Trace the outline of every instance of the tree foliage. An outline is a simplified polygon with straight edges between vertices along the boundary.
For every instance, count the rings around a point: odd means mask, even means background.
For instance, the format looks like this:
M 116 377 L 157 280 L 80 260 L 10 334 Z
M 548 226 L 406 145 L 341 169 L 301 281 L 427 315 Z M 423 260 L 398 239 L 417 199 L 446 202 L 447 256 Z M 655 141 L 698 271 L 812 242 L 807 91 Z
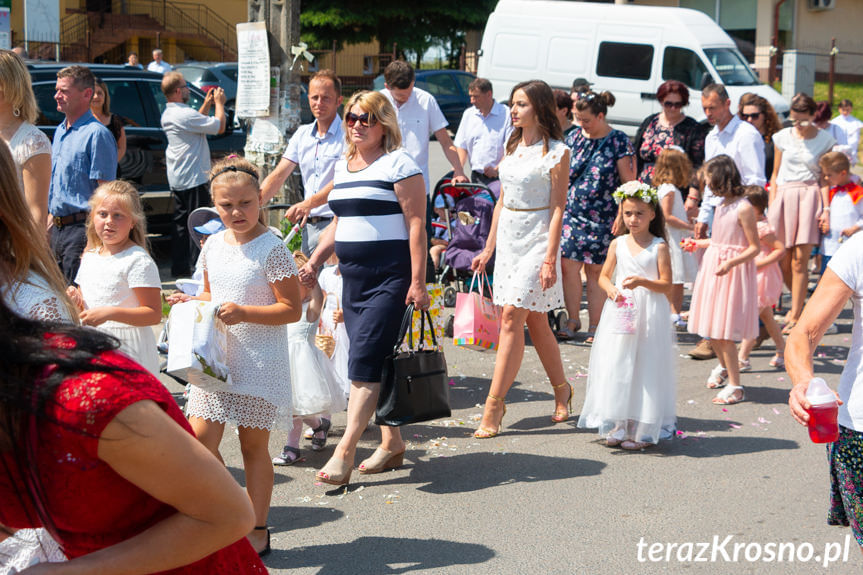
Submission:
M 312 48 L 329 49 L 335 42 L 338 48 L 347 43 L 359 43 L 378 38 L 382 51 L 390 51 L 395 43 L 400 54 L 422 55 L 429 47 L 437 45 L 450 46 L 450 58 L 457 57 L 459 48 L 467 31 L 482 30 L 497 0 L 434 0 L 426 2 L 412 2 L 408 0 L 303 0 L 300 21 L 302 37 Z

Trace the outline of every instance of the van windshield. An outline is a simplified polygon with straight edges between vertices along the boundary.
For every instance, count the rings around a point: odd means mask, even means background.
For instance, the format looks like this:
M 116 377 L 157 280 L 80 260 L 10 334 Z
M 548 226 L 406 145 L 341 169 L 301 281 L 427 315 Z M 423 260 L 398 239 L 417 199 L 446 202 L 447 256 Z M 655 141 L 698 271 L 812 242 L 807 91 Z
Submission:
M 705 49 L 704 52 L 719 75 L 723 84 L 729 86 L 736 86 L 757 85 L 760 83 L 749 65 L 742 55 L 736 49 L 728 48 L 715 48 L 713 49 Z

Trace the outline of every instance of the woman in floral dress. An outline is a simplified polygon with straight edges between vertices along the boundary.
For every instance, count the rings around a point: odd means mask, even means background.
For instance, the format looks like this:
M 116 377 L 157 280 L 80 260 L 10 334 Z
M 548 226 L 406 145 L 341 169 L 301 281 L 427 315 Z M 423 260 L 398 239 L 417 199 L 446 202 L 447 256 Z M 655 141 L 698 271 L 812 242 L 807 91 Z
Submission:
M 571 131 L 564 141 L 571 149 L 570 182 L 563 222 L 561 243 L 564 298 L 569 320 L 559 333 L 560 338 L 569 339 L 581 328 L 579 313 L 582 290 L 581 271 L 584 266 L 587 281 L 587 294 L 589 326 L 587 343 L 592 343 L 592 336 L 599 320 L 605 296 L 597 281 L 609 247 L 616 231 L 617 206 L 611 195 L 622 183 L 635 179 L 634 151 L 629 139 L 623 132 L 611 128 L 606 120 L 607 109 L 615 103 L 614 95 L 607 91 L 601 93 L 589 92 L 581 96 L 575 103 L 575 118 L 582 129 Z

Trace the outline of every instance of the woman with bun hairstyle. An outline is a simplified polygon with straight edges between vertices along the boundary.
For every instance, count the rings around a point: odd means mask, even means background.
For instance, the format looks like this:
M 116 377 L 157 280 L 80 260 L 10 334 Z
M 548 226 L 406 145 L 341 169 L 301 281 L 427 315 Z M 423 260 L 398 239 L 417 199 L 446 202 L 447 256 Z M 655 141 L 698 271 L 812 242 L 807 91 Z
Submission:
M 589 326 L 587 343 L 592 343 L 592 335 L 599 321 L 605 295 L 597 282 L 610 244 L 618 229 L 616 222 L 617 206 L 611 194 L 623 183 L 636 179 L 634 152 L 631 142 L 623 132 L 611 128 L 606 119 L 608 108 L 614 105 L 615 99 L 611 92 L 596 93 L 591 91 L 584 94 L 575 102 L 575 119 L 580 128 L 569 133 L 564 140 L 571 150 L 570 169 L 570 182 L 563 222 L 561 243 L 563 283 L 565 304 L 570 319 L 558 334 L 568 340 L 581 328 L 579 313 L 582 292 L 581 269 L 585 268 L 587 280 L 587 294 Z

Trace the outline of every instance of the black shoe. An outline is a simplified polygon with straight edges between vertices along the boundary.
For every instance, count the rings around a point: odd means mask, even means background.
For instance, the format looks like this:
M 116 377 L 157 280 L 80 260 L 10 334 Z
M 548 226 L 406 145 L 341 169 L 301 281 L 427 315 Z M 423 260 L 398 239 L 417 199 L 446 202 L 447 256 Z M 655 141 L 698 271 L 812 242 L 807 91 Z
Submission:
M 320 451 L 324 449 L 327 441 L 327 435 L 331 427 L 331 420 L 321 417 L 319 426 L 312 429 L 313 435 L 311 440 L 312 450 L 315 451 Z M 324 437 L 317 437 L 316 434 L 323 431 Z
M 258 552 L 259 557 L 263 557 L 267 555 L 271 552 L 271 534 L 268 526 L 264 525 L 265 526 L 255 526 L 253 530 L 266 530 L 267 534 L 267 543 L 264 549 Z

